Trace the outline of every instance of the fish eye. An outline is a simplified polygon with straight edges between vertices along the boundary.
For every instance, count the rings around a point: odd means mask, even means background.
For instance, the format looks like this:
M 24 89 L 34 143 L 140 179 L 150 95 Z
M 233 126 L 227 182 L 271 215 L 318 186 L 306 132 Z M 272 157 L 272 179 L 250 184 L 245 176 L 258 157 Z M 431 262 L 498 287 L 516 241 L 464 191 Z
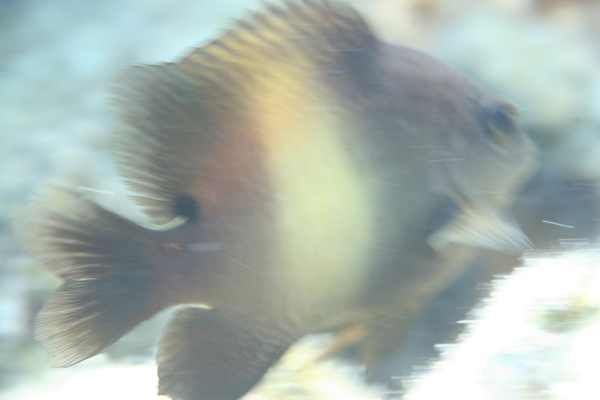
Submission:
M 499 144 L 504 146 L 508 145 L 509 141 L 510 135 L 516 131 L 515 122 L 514 120 L 517 110 L 512 104 L 506 103 L 499 106 L 494 107 L 492 111 L 488 115 L 486 123 L 488 132 L 494 141 Z

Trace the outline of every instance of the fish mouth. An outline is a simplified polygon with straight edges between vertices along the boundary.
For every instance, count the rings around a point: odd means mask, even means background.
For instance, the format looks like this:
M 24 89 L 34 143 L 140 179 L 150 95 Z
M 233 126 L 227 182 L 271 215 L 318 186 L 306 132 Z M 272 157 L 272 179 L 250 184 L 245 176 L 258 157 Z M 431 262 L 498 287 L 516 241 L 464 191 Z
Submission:
M 476 207 L 472 205 L 461 206 L 448 198 L 443 201 L 441 207 L 434 213 L 429 226 L 430 232 L 427 238 L 428 243 L 437 253 L 443 253 L 452 245 L 462 245 L 493 250 L 514 255 L 520 255 L 524 250 L 531 249 L 531 242 L 512 218 L 501 211 L 490 207 Z

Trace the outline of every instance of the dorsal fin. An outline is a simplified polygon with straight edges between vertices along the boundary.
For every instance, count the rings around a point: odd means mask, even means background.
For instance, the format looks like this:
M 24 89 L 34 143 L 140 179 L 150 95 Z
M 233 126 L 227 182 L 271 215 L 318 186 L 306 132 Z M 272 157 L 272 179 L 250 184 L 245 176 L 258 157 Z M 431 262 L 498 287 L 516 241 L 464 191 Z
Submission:
M 131 68 L 123 75 L 115 94 L 122 119 L 127 128 L 120 132 L 118 139 L 118 160 L 126 183 L 135 193 L 134 199 L 155 222 L 164 224 L 178 215 L 176 201 L 183 196 L 208 197 L 214 195 L 199 193 L 206 185 L 201 182 L 213 175 L 219 159 L 214 154 L 215 150 L 236 146 L 244 150 L 230 153 L 227 157 L 245 158 L 224 179 L 238 179 L 222 184 L 232 186 L 244 184 L 244 175 L 259 169 L 257 132 L 251 130 L 263 116 L 253 108 L 251 97 L 265 90 L 283 90 L 275 83 L 271 84 L 270 75 L 287 73 L 280 70 L 290 66 L 302 72 L 304 82 L 325 88 L 328 82 L 317 82 L 328 68 L 339 68 L 344 56 L 372 46 L 376 41 L 369 28 L 353 9 L 319 0 L 287 1 L 282 6 L 269 6 L 267 12 L 253 14 L 247 20 L 239 21 L 220 38 L 192 52 L 179 63 Z M 350 76 L 355 72 L 349 65 L 346 72 Z
M 204 73 L 210 75 L 209 71 L 216 73 L 220 70 L 226 69 L 229 73 L 247 75 L 252 66 L 246 62 L 265 63 L 275 56 L 281 57 L 294 53 L 299 53 L 319 64 L 324 64 L 330 59 L 339 57 L 338 52 L 353 52 L 370 47 L 377 42 L 371 31 L 362 18 L 351 8 L 337 4 L 333 5 L 326 1 L 312 0 L 287 1 L 281 6 L 270 5 L 267 12 L 252 13 L 248 19 L 238 21 L 218 39 L 206 46 L 195 50 L 182 61 L 183 67 L 191 69 L 202 68 Z

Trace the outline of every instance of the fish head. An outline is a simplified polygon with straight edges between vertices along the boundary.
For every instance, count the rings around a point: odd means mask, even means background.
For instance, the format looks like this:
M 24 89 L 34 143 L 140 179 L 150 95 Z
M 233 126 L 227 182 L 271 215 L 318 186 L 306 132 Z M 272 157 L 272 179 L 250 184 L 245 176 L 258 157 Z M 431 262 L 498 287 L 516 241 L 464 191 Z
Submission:
M 427 170 L 427 182 L 429 193 L 441 199 L 451 209 L 445 222 L 429 236 L 428 243 L 440 252 L 451 244 L 458 244 L 492 249 L 516 254 L 527 247 L 528 240 L 507 214 L 507 210 L 519 191 L 536 169 L 537 149 L 518 123 L 518 110 L 515 105 L 480 86 L 458 70 L 417 51 L 396 46 L 388 59 L 395 64 L 385 68 L 396 72 L 396 78 L 391 80 L 391 86 L 399 95 L 394 95 L 397 112 L 396 122 L 414 137 L 423 137 L 420 141 L 426 155 L 420 166 Z
M 445 114 L 444 127 L 439 130 L 438 142 L 442 145 L 434 147 L 429 159 L 430 183 L 432 193 L 446 197 L 455 205 L 457 210 L 449 223 L 429 237 L 429 243 L 437 250 L 452 243 L 485 248 L 516 254 L 528 247 L 528 240 L 507 212 L 513 200 L 536 169 L 536 151 L 534 145 L 517 123 L 517 108 L 509 102 L 484 90 L 474 87 L 473 92 L 476 96 L 452 103 L 457 109 Z

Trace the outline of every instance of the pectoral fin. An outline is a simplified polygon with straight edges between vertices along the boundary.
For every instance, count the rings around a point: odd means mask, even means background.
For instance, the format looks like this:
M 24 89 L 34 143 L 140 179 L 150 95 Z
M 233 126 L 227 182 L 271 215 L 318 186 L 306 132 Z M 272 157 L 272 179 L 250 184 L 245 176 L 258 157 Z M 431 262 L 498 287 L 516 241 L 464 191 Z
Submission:
M 277 361 L 297 338 L 279 328 L 242 323 L 225 319 L 217 310 L 198 308 L 187 308 L 178 312 L 167 328 L 160 343 L 158 355 L 159 395 L 165 395 L 175 400 L 235 400 L 242 396 L 254 386 L 273 363 Z
M 445 226 L 431 234 L 428 239 L 428 243 L 437 251 L 441 251 L 451 244 L 459 244 L 495 250 L 511 254 L 519 254 L 524 250 L 530 247 L 529 240 L 514 222 L 501 215 L 498 215 L 491 211 L 487 212 L 471 209 L 467 209 L 462 211 L 452 220 Z

